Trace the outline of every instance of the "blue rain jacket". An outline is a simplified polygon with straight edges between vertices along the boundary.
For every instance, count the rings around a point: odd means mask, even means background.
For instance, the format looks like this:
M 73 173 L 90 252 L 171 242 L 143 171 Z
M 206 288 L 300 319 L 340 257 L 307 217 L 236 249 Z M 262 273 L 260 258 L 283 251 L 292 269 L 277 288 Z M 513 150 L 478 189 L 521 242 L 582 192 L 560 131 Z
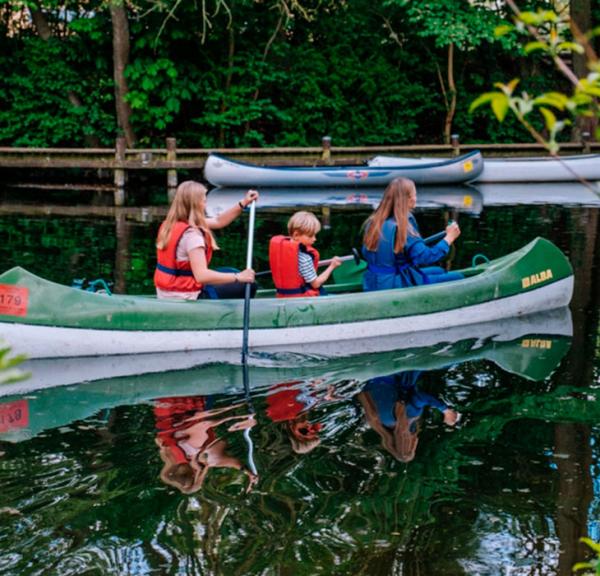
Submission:
M 463 276 L 455 273 L 447 273 L 442 267 L 433 267 L 423 268 L 442 260 L 449 253 L 449 245 L 445 240 L 441 240 L 432 247 L 426 245 L 420 235 L 416 221 L 411 213 L 409 220 L 417 235 L 408 235 L 403 251 L 399 254 L 394 254 L 394 246 L 397 227 L 396 222 L 392 217 L 384 222 L 378 247 L 376 251 L 369 251 L 363 244 L 362 253 L 368 265 L 363 278 L 363 287 L 364 291 L 380 290 L 412 286 L 444 281 L 455 280 Z

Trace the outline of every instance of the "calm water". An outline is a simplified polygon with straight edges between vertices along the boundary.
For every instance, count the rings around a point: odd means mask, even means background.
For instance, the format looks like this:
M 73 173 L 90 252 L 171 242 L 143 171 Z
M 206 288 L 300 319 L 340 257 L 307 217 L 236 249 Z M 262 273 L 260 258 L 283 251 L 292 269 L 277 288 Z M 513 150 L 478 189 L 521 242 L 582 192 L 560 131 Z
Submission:
M 469 263 L 476 252 L 495 258 L 540 235 L 551 239 L 568 255 L 576 271 L 575 295 L 570 308 L 530 318 L 448 331 L 445 344 L 330 360 L 320 357 L 254 357 L 250 374 L 252 403 L 245 402 L 240 367 L 217 364 L 194 366 L 179 358 L 30 362 L 31 379 L 0 388 L 0 568 L 1 574 L 375 574 L 420 575 L 571 574 L 572 564 L 589 556 L 577 539 L 586 535 L 600 541 L 600 344 L 599 321 L 600 209 L 584 197 L 585 205 L 563 203 L 573 190 L 551 188 L 554 204 L 515 204 L 518 199 L 536 200 L 539 189 L 512 190 L 423 192 L 418 216 L 424 235 L 438 231 L 449 217 L 459 220 L 463 233 L 450 257 L 455 268 Z M 165 206 L 116 210 L 99 205 L 88 193 L 42 193 L 49 205 L 34 204 L 35 191 L 4 190 L 0 213 L 0 271 L 18 264 L 43 277 L 69 284 L 76 278 L 105 278 L 117 292 L 152 293 L 153 239 Z M 325 210 L 314 208 L 326 225 L 317 242 L 323 256 L 346 254 L 359 243 L 359 226 L 371 210 L 367 193 L 351 208 L 335 204 Z M 283 230 L 293 206 L 259 212 L 256 229 L 256 270 L 265 269 L 267 237 Z M 217 263 L 239 266 L 245 261 L 246 223 L 237 222 L 218 238 L 222 248 Z M 74 198 L 86 208 L 73 208 Z

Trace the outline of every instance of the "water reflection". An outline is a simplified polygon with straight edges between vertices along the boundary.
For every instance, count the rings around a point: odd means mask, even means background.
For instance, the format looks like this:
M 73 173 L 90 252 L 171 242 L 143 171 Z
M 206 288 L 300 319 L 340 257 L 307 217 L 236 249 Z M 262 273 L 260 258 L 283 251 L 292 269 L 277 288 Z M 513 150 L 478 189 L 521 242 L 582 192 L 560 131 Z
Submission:
M 28 407 L 29 425 L 2 432 L 0 471 L 2 505 L 20 512 L 0 526 L 1 546 L 47 566 L 59 563 L 53 542 L 60 542 L 63 563 L 105 573 L 135 571 L 135 562 L 156 573 L 257 573 L 278 570 L 300 574 L 308 562 L 311 573 L 339 573 L 339 565 L 358 567 L 365 572 L 378 565 L 384 573 L 461 573 L 457 557 L 473 558 L 488 541 L 492 547 L 498 518 L 508 518 L 500 527 L 519 545 L 527 540 L 522 530 L 537 530 L 531 518 L 552 508 L 553 471 L 544 468 L 542 449 L 530 439 L 552 427 L 547 422 L 581 418 L 586 423 L 597 417 L 596 403 L 574 396 L 570 386 L 563 386 L 564 361 L 571 339 L 570 315 L 475 327 L 471 336 L 441 343 L 339 359 L 295 358 L 286 364 L 252 365 L 254 420 L 246 403 L 241 403 L 241 367 L 210 363 L 185 370 L 140 374 L 34 390 L 3 398 L 3 404 L 21 399 Z M 373 423 L 391 430 L 396 426 L 413 438 L 403 448 L 399 442 L 388 451 Z M 250 472 L 243 432 L 251 427 L 261 478 Z M 295 451 L 288 422 L 319 440 Z M 495 573 L 486 557 L 477 564 L 480 573 Z M 31 489 L 23 489 L 21 478 L 26 469 Z M 465 415 L 459 426 L 453 425 L 458 410 Z M 500 552 L 492 560 L 504 563 L 506 553 Z M 520 425 L 521 434 L 511 435 L 511 426 Z M 27 528 L 17 522 L 25 516 Z
M 247 492 L 259 478 L 237 458 L 228 453 L 228 443 L 225 435 L 220 435 L 219 427 L 224 427 L 226 433 L 246 430 L 256 425 L 254 414 L 232 414 L 243 404 L 234 404 L 221 408 L 210 408 L 213 400 L 210 396 L 163 397 L 155 402 L 154 409 L 157 431 L 156 440 L 163 465 L 160 475 L 162 481 L 178 489 L 185 494 L 190 494 L 200 490 L 211 468 L 228 468 L 242 471 L 248 478 Z
M 422 371 L 413 370 L 369 379 L 357 398 L 362 406 L 368 423 L 381 437 L 383 447 L 395 458 L 402 462 L 409 462 L 414 459 L 417 447 L 420 422 L 426 408 L 431 407 L 442 413 L 444 423 L 454 427 L 461 415 L 438 397 L 421 390 L 418 386 L 418 381 L 422 375 Z
M 298 380 L 276 384 L 269 389 L 266 396 L 267 407 L 265 411 L 266 416 L 273 422 L 282 424 L 289 438 L 293 451 L 299 454 L 305 454 L 317 447 L 321 441 L 319 435 L 323 427 L 322 423 L 309 421 L 309 412 L 320 404 L 334 399 L 334 386 L 330 384 L 324 390 L 319 388 L 322 380 L 318 379 L 312 379 L 307 381 Z
M 140 358 L 108 358 L 70 362 L 29 362 L 21 369 L 33 372 L 30 380 L 0 386 L 0 572 L 16 574 L 74 573 L 267 573 L 498 574 L 569 574 L 574 563 L 588 553 L 577 541 L 583 534 L 598 538 L 600 396 L 598 334 L 598 209 L 572 205 L 597 206 L 593 197 L 583 198 L 569 187 L 519 185 L 517 189 L 480 187 L 471 212 L 461 220 L 464 242 L 457 249 L 457 262 L 479 250 L 491 257 L 515 249 L 536 235 L 547 236 L 567 253 L 576 270 L 573 334 L 569 318 L 544 317 L 446 332 L 434 342 L 403 343 L 388 352 L 376 349 L 345 359 L 254 357 L 250 373 L 257 424 L 251 428 L 260 478 L 248 494 L 247 449 L 241 431 L 228 426 L 248 423 L 249 408 L 238 404 L 243 390 L 241 368 L 183 354 Z M 123 257 L 118 274 L 129 293 L 143 293 L 154 258 L 152 239 L 161 214 L 142 208 L 123 209 L 127 222 L 121 227 L 114 208 L 22 207 L 4 202 L 0 207 L 0 225 L 7 239 L 0 251 L 1 270 L 13 265 L 16 245 L 24 266 L 66 285 L 75 277 L 112 279 L 115 262 Z M 166 462 L 161 458 L 155 409 L 162 399 L 182 399 L 204 397 L 187 414 L 230 409 L 198 418 L 227 456 L 242 466 L 207 468 L 201 488 L 189 495 L 159 479 Z M 383 439 L 372 427 L 359 398 L 370 381 L 412 371 L 420 373 L 415 387 L 463 414 L 460 424 L 449 427 L 433 405 L 426 405 L 417 421 L 418 442 L 414 458 L 406 465 L 382 447 Z M 294 450 L 286 422 L 269 417 L 269 395 L 288 388 L 298 391 L 299 415 L 318 432 L 319 445 L 301 455 Z M 371 209 L 359 192 L 354 209 L 331 209 L 331 230 L 323 232 L 326 250 L 346 252 L 354 233 Z M 280 229 L 293 207 L 258 220 L 257 270 L 267 267 L 259 240 Z M 447 213 L 427 209 L 422 215 L 429 230 L 434 233 Z M 234 234 L 223 243 L 225 257 L 245 253 Z M 230 416 L 240 417 L 214 427 L 209 423 Z M 539 201 L 543 206 L 516 206 Z

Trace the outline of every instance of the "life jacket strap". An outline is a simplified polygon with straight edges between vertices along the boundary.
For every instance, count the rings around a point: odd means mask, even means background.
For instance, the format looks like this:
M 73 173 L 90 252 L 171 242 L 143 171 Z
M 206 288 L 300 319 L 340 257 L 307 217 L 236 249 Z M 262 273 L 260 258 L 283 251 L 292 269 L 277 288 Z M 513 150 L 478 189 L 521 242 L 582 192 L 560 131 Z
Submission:
M 175 269 L 164 266 L 161 264 L 157 263 L 156 268 L 160 271 L 167 274 L 174 276 L 181 277 L 193 277 L 193 270 L 185 270 Z
M 369 263 L 367 266 L 368 270 L 376 274 L 391 274 L 395 275 L 404 270 L 408 269 L 412 265 L 409 263 L 405 263 L 401 265 L 391 266 L 381 266 Z
M 280 288 L 276 288 L 276 292 L 279 294 L 284 295 L 293 295 L 302 294 L 306 292 L 312 288 L 306 285 L 299 288 L 287 289 Z

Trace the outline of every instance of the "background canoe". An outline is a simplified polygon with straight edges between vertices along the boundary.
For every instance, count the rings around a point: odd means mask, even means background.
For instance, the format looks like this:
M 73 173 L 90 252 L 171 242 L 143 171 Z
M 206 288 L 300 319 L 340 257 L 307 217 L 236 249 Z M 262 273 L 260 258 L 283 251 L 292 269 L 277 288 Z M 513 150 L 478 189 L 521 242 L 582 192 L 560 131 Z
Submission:
M 257 349 L 318 353 L 324 355 L 347 355 L 347 342 L 359 339 L 365 351 L 372 350 L 370 340 L 398 335 L 409 339 L 421 332 L 493 320 L 567 306 L 573 290 L 573 269 L 559 249 L 547 240 L 537 238 L 519 250 L 464 272 L 470 276 L 457 282 L 374 292 L 340 293 L 321 298 L 256 298 L 252 305 L 250 347 Z M 0 331 L 16 353 L 22 352 L 31 357 L 57 357 L 152 353 L 172 351 L 241 349 L 244 300 L 205 300 L 190 302 L 159 300 L 150 297 L 96 294 L 48 282 L 20 268 L 14 268 L 0 276 Z M 349 260 L 339 270 L 354 264 Z
M 473 180 L 474 182 L 491 183 L 520 182 L 544 182 L 575 181 L 582 179 L 589 181 L 595 181 L 600 180 L 600 154 L 581 155 L 561 156 L 559 160 L 549 157 L 484 158 L 483 169 Z M 376 156 L 368 161 L 369 166 L 382 168 L 396 165 L 400 163 L 408 164 L 412 163 L 417 166 L 428 165 L 434 158 L 430 157 L 414 158 L 391 156 Z
M 349 187 L 386 185 L 396 177 L 410 178 L 420 185 L 462 183 L 476 178 L 483 170 L 483 161 L 479 150 L 451 159 L 432 159 L 428 162 L 399 164 L 395 166 L 379 167 L 365 165 L 343 166 L 264 166 L 236 161 L 217 154 L 209 154 L 204 167 L 204 178 L 214 186 L 229 187 L 248 187 L 341 186 Z

